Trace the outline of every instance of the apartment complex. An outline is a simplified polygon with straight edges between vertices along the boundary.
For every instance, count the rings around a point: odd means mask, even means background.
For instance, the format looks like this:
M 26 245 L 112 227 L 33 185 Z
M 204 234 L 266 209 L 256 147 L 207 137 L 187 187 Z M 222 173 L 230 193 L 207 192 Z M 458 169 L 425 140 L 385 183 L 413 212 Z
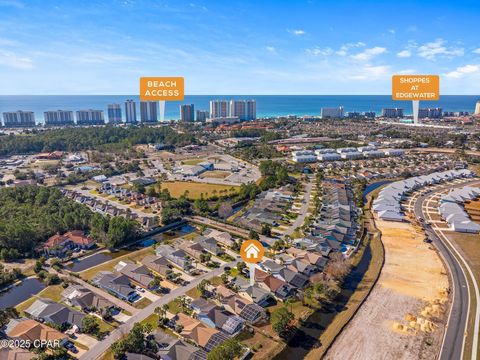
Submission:
M 108 119 L 109 123 L 113 124 L 117 124 L 122 122 L 122 113 L 120 104 L 109 104 L 108 107 Z
M 196 121 L 205 122 L 208 117 L 209 119 L 209 111 L 205 110 L 197 110 L 196 113 Z
M 140 104 L 140 118 L 141 122 L 157 122 L 158 120 L 158 102 L 154 101 L 141 101 Z
M 388 118 L 400 118 L 404 116 L 404 113 L 402 108 L 383 108 L 382 110 L 381 117 Z
M 221 118 L 228 117 L 229 113 L 229 108 L 228 101 L 226 100 L 214 100 L 210 101 L 210 114 L 211 118 Z
M 256 119 L 256 100 L 212 100 L 210 103 L 210 118 L 215 119 L 220 118 L 237 117 L 240 121 L 252 120 Z
M 57 110 L 53 111 L 48 111 L 44 112 L 44 116 L 45 124 L 50 126 L 65 125 L 73 125 L 74 123 L 74 116 L 73 111 L 61 110 Z
M 344 110 L 343 106 L 341 106 L 337 108 L 321 108 L 321 112 L 320 114 L 322 119 L 329 118 L 343 118 L 344 116 Z
M 35 127 L 35 117 L 33 112 L 29 111 L 19 111 L 12 112 L 4 112 L 3 115 L 4 127 Z
M 130 99 L 125 101 L 125 109 L 126 123 L 136 123 L 137 121 L 136 108 L 136 104 L 134 100 L 133 100 Z
M 436 119 L 441 118 L 443 113 L 441 108 L 426 108 L 422 109 L 419 109 L 419 115 L 418 113 L 419 118 L 423 118 Z
M 184 105 L 180 105 L 180 117 L 181 121 L 186 122 L 192 122 L 195 120 L 194 115 L 194 104 L 182 104 Z
M 77 124 L 80 125 L 104 125 L 105 123 L 103 110 L 98 110 L 88 109 L 86 110 L 80 110 L 76 112 Z

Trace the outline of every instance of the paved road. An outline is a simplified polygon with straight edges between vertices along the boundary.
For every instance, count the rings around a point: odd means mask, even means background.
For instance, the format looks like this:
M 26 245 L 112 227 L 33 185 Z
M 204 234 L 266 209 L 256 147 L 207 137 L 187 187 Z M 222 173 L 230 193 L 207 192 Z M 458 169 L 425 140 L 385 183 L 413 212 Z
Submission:
M 284 233 L 283 237 L 284 236 L 288 235 L 290 236 L 295 230 L 297 228 L 303 225 L 305 218 L 306 218 L 310 202 L 310 198 L 313 186 L 313 184 L 314 176 L 310 177 L 305 189 L 305 193 L 302 205 L 298 216 L 295 220 Z
M 110 333 L 108 337 L 99 342 L 79 358 L 82 360 L 92 360 L 99 359 L 104 352 L 107 351 L 114 342 L 130 332 L 134 324 L 143 320 L 153 313 L 155 308 L 164 305 L 181 296 L 191 289 L 195 288 L 203 279 L 210 279 L 223 273 L 226 266 L 234 267 L 241 257 L 237 257 L 234 261 L 230 262 L 219 268 L 211 271 L 194 279 L 187 285 L 173 290 L 158 300 L 152 303 L 132 316 L 129 320 Z
M 467 279 L 463 271 L 459 261 L 453 254 L 443 238 L 443 234 L 438 234 L 430 225 L 425 225 L 425 231 L 435 246 L 442 255 L 448 266 L 453 286 L 453 302 L 448 322 L 446 328 L 440 356 L 440 360 L 462 360 L 466 329 L 468 324 L 469 306 L 470 300 Z M 416 218 L 428 219 L 424 210 L 423 206 L 427 199 L 435 195 L 431 193 L 429 194 L 421 194 L 416 200 L 414 206 L 414 211 Z M 462 187 L 466 186 L 468 183 L 453 185 L 447 185 L 436 189 L 435 193 L 449 188 Z

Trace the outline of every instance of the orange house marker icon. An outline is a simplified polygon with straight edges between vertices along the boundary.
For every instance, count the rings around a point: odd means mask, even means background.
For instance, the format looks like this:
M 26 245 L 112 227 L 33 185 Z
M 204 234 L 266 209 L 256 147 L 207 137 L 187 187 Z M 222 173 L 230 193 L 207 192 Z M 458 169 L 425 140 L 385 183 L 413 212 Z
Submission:
M 263 246 L 259 241 L 255 240 L 248 240 L 243 242 L 240 250 L 240 254 L 243 260 L 248 263 L 257 263 L 261 261 L 264 255 L 264 250 Z

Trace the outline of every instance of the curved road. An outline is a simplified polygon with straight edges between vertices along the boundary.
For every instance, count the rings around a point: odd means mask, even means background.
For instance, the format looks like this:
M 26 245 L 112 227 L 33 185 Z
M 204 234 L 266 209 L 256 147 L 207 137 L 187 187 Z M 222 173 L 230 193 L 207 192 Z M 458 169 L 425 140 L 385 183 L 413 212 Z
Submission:
M 424 225 L 425 232 L 432 241 L 432 242 L 441 254 L 447 264 L 453 285 L 453 299 L 452 306 L 445 333 L 439 359 L 442 360 L 461 360 L 463 356 L 464 343 L 468 319 L 470 302 L 468 282 L 462 267 L 457 259 L 452 253 L 441 237 L 434 231 L 430 225 Z M 416 200 L 414 204 L 414 213 L 417 219 L 422 218 L 428 220 L 424 211 L 423 206 L 427 199 L 433 196 L 433 194 L 426 194 L 422 193 Z M 451 185 L 434 190 L 437 192 L 449 188 L 456 187 Z

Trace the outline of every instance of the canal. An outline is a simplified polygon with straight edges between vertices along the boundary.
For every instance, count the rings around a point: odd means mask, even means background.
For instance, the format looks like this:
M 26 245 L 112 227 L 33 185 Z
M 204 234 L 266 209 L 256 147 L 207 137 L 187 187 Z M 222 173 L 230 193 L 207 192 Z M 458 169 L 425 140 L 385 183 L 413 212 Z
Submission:
M 185 235 L 190 233 L 196 230 L 196 228 L 190 225 L 186 224 L 179 229 L 168 231 L 154 235 L 137 243 L 137 244 L 122 250 L 112 252 L 108 251 L 103 251 L 78 259 L 74 260 L 66 266 L 71 272 L 80 272 L 114 259 L 126 254 L 144 247 L 152 246 L 153 244 Z
M 22 281 L 19 285 L 14 286 L 9 289 L 5 291 L 0 293 L 0 309 L 4 309 L 10 307 L 14 307 L 30 298 L 34 295 L 38 294 L 41 290 L 45 288 L 45 285 L 36 278 L 27 278 Z

